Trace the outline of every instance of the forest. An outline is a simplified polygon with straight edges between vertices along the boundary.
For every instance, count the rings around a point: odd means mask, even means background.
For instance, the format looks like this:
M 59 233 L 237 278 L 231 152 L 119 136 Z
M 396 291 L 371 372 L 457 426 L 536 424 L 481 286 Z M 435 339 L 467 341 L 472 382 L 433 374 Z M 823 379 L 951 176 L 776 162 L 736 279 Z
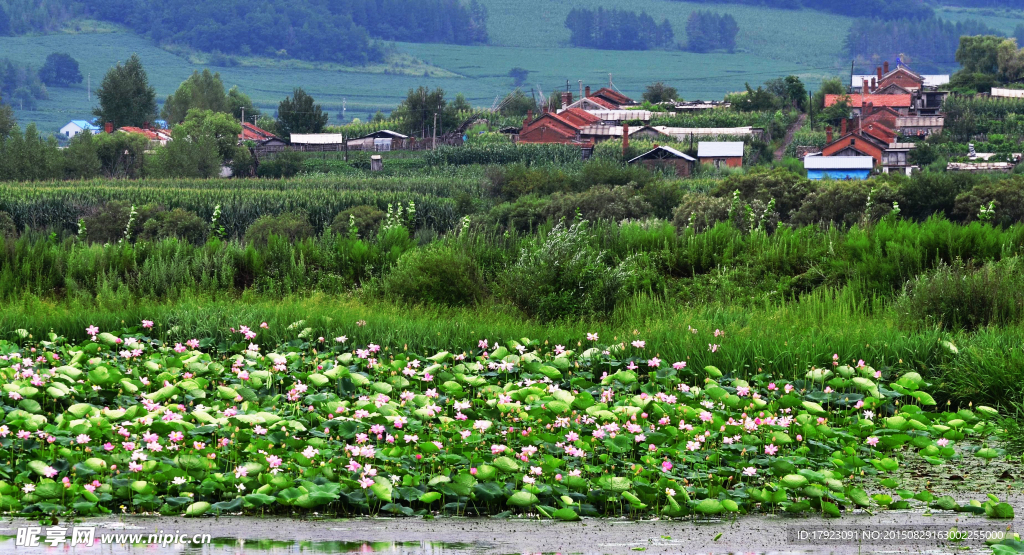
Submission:
M 921 0 L 905 0 L 901 2 L 892 2 L 885 0 L 851 0 L 840 2 L 833 0 L 728 0 L 724 2 L 719 0 L 687 0 L 697 3 L 702 3 L 716 5 L 725 3 L 750 5 L 781 9 L 810 9 L 854 17 L 870 14 L 883 19 L 896 19 L 900 18 L 925 19 L 933 16 L 933 10 Z M 995 3 L 1000 2 L 1008 6 L 1011 0 L 990 0 Z
M 209 3 L 192 0 L 143 1 L 131 0 L 91 0 L 32 3 L 11 0 L 5 13 L 0 1 L 0 35 L 56 30 L 73 17 L 88 17 L 124 25 L 161 43 L 172 43 L 203 51 L 238 55 L 283 56 L 308 60 L 361 64 L 383 60 L 384 50 L 374 39 L 464 44 L 487 43 L 486 10 L 474 0 L 466 4 L 453 0 L 299 0 L 295 1 L 267 0 L 256 4 L 239 0 Z
M 674 46 L 674 33 L 667 19 L 658 24 L 651 16 L 644 12 L 638 13 L 618 9 L 605 10 L 601 8 L 594 10 L 575 8 L 567 15 L 564 26 L 570 30 L 570 44 L 577 47 L 622 50 L 646 50 L 654 48 L 670 48 Z
M 954 23 L 934 17 L 920 20 L 904 19 L 889 20 L 877 19 L 858 19 L 851 28 L 846 40 L 846 47 L 849 54 L 854 57 L 885 59 L 895 52 L 902 53 L 918 68 L 932 64 L 952 64 L 956 62 L 954 55 L 960 42 L 960 37 L 966 35 L 999 35 L 1003 34 L 977 21 L 971 20 Z

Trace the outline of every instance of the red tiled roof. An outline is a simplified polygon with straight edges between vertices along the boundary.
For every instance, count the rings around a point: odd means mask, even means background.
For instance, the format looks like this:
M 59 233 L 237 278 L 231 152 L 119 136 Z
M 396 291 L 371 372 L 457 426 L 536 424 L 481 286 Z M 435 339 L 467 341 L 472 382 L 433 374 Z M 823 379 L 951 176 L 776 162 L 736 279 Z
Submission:
M 603 97 L 616 104 L 621 105 L 633 103 L 633 100 L 617 91 L 604 87 L 593 93 L 593 96 Z
M 164 141 L 171 139 L 169 133 L 163 130 L 145 129 L 132 126 L 127 126 L 119 128 L 119 130 L 127 133 L 140 134 L 146 136 L 149 140 Z
M 618 105 L 614 104 L 603 98 L 597 97 L 588 97 L 588 99 L 608 109 L 613 110 L 618 109 Z
M 252 140 L 257 142 L 275 138 L 278 138 L 276 136 L 250 123 L 246 122 L 242 124 L 243 129 L 239 136 L 239 140 Z
M 858 108 L 862 107 L 862 102 L 871 102 L 874 106 L 885 107 L 904 107 L 909 108 L 912 104 L 911 95 L 843 95 L 827 94 L 825 97 L 825 106 L 828 107 L 838 103 L 839 100 L 845 96 L 849 98 L 849 103 L 852 108 Z
M 602 120 L 598 117 L 583 110 L 576 108 L 569 108 L 557 114 L 559 117 L 571 123 L 575 127 L 579 128 L 584 126 L 601 122 Z

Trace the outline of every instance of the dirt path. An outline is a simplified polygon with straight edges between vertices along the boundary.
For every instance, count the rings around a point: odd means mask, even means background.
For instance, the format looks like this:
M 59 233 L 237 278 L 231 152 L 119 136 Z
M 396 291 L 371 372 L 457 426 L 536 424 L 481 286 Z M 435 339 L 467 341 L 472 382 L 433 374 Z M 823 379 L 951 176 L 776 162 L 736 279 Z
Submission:
M 777 162 L 781 161 L 784 157 L 785 151 L 788 146 L 793 140 L 795 132 L 800 129 L 806 119 L 806 113 L 801 113 L 796 121 L 788 127 L 783 143 L 774 153 L 773 159 Z

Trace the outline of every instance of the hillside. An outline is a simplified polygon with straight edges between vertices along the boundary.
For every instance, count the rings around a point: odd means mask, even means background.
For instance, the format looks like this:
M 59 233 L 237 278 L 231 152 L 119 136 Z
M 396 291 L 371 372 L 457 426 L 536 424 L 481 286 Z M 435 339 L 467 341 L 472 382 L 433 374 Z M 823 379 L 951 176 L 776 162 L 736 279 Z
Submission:
M 338 122 L 344 105 L 346 120 L 392 109 L 410 89 L 423 85 L 462 93 L 476 106 L 490 106 L 496 97 L 513 89 L 509 70 L 519 67 L 529 71 L 523 89 L 548 92 L 566 87 L 578 91 L 578 80 L 593 86 L 607 85 L 610 73 L 615 87 L 638 99 L 646 85 L 660 80 L 674 87 L 687 99 L 721 98 L 726 93 L 742 89 L 746 82 L 756 85 L 776 76 L 796 73 L 813 90 L 822 78 L 849 72 L 849 59 L 844 43 L 855 19 L 808 9 L 788 10 L 738 4 L 715 5 L 667 0 L 636 0 L 628 9 L 651 14 L 657 20 L 667 19 L 674 29 L 676 42 L 686 42 L 686 21 L 695 9 L 731 15 L 739 25 L 735 53 L 696 54 L 677 50 L 628 51 L 594 50 L 568 47 L 569 31 L 563 23 L 571 9 L 622 6 L 609 0 L 569 0 L 560 4 L 537 0 L 480 0 L 479 6 L 487 15 L 487 44 L 466 45 L 403 41 L 380 43 L 383 60 L 361 66 L 295 60 L 291 53 L 210 54 L 176 44 L 159 46 L 155 40 L 110 23 L 87 20 L 65 21 L 60 33 L 0 38 L 0 55 L 39 67 L 50 52 L 73 52 L 87 81 L 70 88 L 49 87 L 49 99 L 38 101 L 37 111 L 16 110 L 21 123 L 36 122 L 44 133 L 53 132 L 69 120 L 88 117 L 96 100 L 89 101 L 87 86 L 90 74 L 94 90 L 109 67 L 139 52 L 161 102 L 194 70 L 209 67 L 221 73 L 228 87 L 236 85 L 250 95 L 258 106 L 272 114 L 278 102 L 298 86 L 304 87 L 331 115 L 331 122 Z M 942 9 L 941 15 L 951 14 L 950 19 L 981 19 L 988 11 L 955 7 Z M 1019 19 L 987 17 L 984 21 L 995 29 L 1010 31 Z

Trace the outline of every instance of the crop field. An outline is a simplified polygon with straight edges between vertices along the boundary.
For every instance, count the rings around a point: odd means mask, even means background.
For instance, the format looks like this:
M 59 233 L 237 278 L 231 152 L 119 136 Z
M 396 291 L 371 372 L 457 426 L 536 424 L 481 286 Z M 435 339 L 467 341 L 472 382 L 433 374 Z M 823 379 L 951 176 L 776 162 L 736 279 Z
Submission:
M 626 6 L 611 0 L 571 0 L 567 2 L 547 2 L 543 0 L 481 0 L 489 14 L 489 37 L 491 44 L 502 46 L 536 47 L 549 48 L 568 44 L 569 32 L 564 23 L 567 14 L 575 8 L 627 9 L 633 11 L 645 11 L 657 21 L 667 18 L 672 26 L 676 41 L 686 44 L 686 21 L 692 11 L 706 10 L 733 15 L 740 31 L 736 38 L 737 52 L 767 59 L 830 69 L 843 55 L 843 41 L 854 19 L 811 10 L 786 10 L 728 4 L 722 5 L 700 4 L 667 0 L 639 0 Z M 645 58 L 646 53 L 634 53 Z
M 122 511 L 198 516 L 209 513 L 293 514 L 313 510 L 334 515 L 527 514 L 571 522 L 585 516 L 676 517 L 757 511 L 815 512 L 836 518 L 857 507 L 884 510 L 917 507 L 984 514 L 993 519 L 1014 519 L 1014 508 L 994 495 L 964 505 L 949 496 L 907 489 L 902 468 L 919 461 L 939 467 L 953 460 L 987 461 L 1004 456 L 1001 450 L 983 445 L 999 428 L 999 411 L 983 404 L 953 412 L 938 412 L 928 383 L 918 372 L 895 373 L 861 359 L 830 355 L 808 370 L 717 367 L 715 354 L 732 349 L 731 338 L 717 330 L 695 330 L 678 339 L 690 352 L 710 351 L 708 365 L 658 357 L 659 346 L 641 336 L 612 341 L 590 332 L 568 346 L 527 338 L 499 342 L 482 338 L 462 349 L 420 352 L 359 343 L 298 320 L 280 331 L 290 339 L 275 348 L 264 344 L 269 323 L 240 323 L 218 344 L 207 337 L 172 338 L 165 324 L 145 319 L 113 333 L 92 324 L 83 330 L 88 339 L 77 343 L 52 333 L 39 340 L 18 329 L 14 341 L 0 341 L 0 373 L 5 380 L 2 462 L 10 478 L 0 481 L 0 506 L 3 510 L 84 515 Z

